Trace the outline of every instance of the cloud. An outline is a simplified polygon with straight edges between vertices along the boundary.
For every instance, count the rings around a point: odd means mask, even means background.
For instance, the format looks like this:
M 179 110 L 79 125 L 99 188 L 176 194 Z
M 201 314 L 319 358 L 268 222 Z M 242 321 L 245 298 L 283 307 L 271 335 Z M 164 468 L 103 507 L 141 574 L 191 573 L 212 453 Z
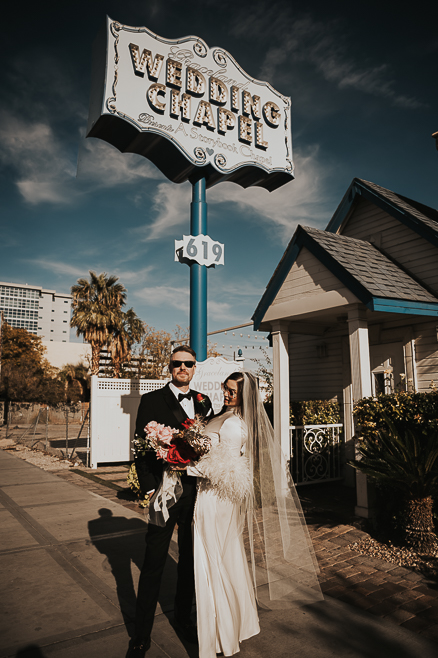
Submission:
M 0 137 L 3 147 L 1 157 L 3 164 L 12 166 L 17 173 L 16 184 L 23 197 L 28 203 L 35 204 L 42 202 L 61 203 L 67 203 L 65 181 L 71 179 L 74 175 L 74 166 L 64 154 L 60 144 L 48 124 L 36 122 L 28 123 L 2 111 L 0 115 Z
M 170 285 L 160 285 L 156 286 L 148 285 L 148 287 L 132 293 L 133 297 L 144 302 L 149 306 L 162 308 L 164 307 L 173 308 L 187 313 L 189 309 L 189 286 L 185 287 L 177 287 Z M 238 311 L 232 308 L 232 304 L 215 299 L 210 296 L 208 302 L 208 318 L 212 320 L 230 320 L 240 316 Z
M 111 188 L 117 185 L 128 185 L 138 183 L 145 180 L 152 179 L 163 180 L 163 174 L 151 163 L 143 157 L 135 154 L 122 153 L 114 147 L 99 139 L 91 138 L 82 138 L 80 144 L 77 169 L 77 181 L 85 183 L 93 188 Z
M 119 270 L 117 267 L 112 269 L 111 272 L 115 274 L 119 279 L 121 283 L 125 285 L 132 284 L 144 284 L 153 270 L 155 269 L 155 265 L 151 265 L 140 269 L 131 271 L 127 270 Z
M 350 88 L 368 94 L 389 100 L 393 105 L 409 109 L 416 109 L 426 106 L 420 100 L 397 93 L 395 87 L 396 81 L 391 78 L 392 72 L 389 66 L 384 63 L 372 64 L 365 66 L 349 53 L 348 32 L 345 24 L 335 20 L 324 22 L 315 19 L 309 15 L 292 14 L 292 8 L 283 6 L 279 16 L 278 7 L 275 5 L 269 9 L 265 6 L 256 8 L 251 17 L 246 17 L 244 24 L 245 32 L 253 37 L 276 43 L 268 47 L 259 75 L 261 79 L 272 80 L 283 85 L 286 79 L 304 65 L 309 64 L 321 74 L 325 80 L 334 84 L 340 89 Z M 236 20 L 234 30 L 235 36 L 244 36 L 242 25 Z M 291 61 L 295 66 L 290 66 Z
M 157 212 L 157 217 L 152 223 L 134 230 L 133 232 L 139 234 L 144 241 L 156 239 L 168 234 L 171 228 L 181 225 L 187 226 L 187 222 L 190 212 L 189 207 L 191 196 L 191 188 L 190 184 L 177 185 L 173 183 L 161 183 L 157 187 L 153 200 L 152 211 Z
M 116 186 L 132 185 L 151 179 L 162 179 L 163 175 L 150 163 L 145 159 L 133 154 L 123 154 L 101 140 L 82 140 L 78 165 L 78 176 L 76 180 L 76 157 L 68 143 L 57 136 L 48 122 L 32 122 L 14 116 L 3 110 L 0 114 L 0 139 L 2 143 L 1 161 L 3 165 L 14 170 L 15 183 L 24 200 L 33 206 L 44 203 L 68 205 L 84 195 L 97 189 L 112 189 Z
M 66 262 L 51 261 L 40 259 L 27 259 L 23 262 L 25 262 L 49 271 L 55 274 L 60 275 L 65 275 L 72 276 L 77 278 L 82 277 L 86 277 L 88 274 L 88 268 L 79 267 L 65 263 Z
M 248 213 L 259 218 L 275 239 L 279 238 L 286 244 L 298 224 L 309 224 L 313 226 L 321 226 L 328 221 L 332 205 L 331 197 L 327 182 L 328 172 L 324 171 L 318 161 L 318 146 L 314 145 L 306 151 L 295 151 L 295 163 L 296 179 L 288 183 L 271 194 L 263 189 L 255 187 L 245 190 L 231 183 L 226 183 L 213 187 L 209 192 L 208 202 L 213 204 L 230 203 L 236 204 L 241 212 Z
M 148 286 L 148 287 L 133 293 L 135 297 L 148 303 L 149 305 L 161 307 L 166 306 L 187 312 L 189 305 L 189 291 L 188 286 L 185 288 L 179 288 L 169 285 L 161 285 L 157 286 Z
M 328 173 L 323 170 L 318 159 L 318 146 L 314 145 L 305 151 L 296 150 L 295 155 L 296 179 L 271 194 L 261 188 L 253 187 L 246 190 L 233 183 L 222 183 L 209 189 L 207 195 L 207 202 L 210 207 L 226 204 L 234 204 L 253 221 L 255 215 L 270 230 L 273 226 L 275 230 L 271 237 L 279 238 L 286 244 L 298 223 L 315 225 L 319 226 L 327 222 L 333 205 L 327 180 Z M 140 236 L 141 240 L 146 241 L 167 237 L 174 227 L 181 226 L 187 233 L 190 210 L 191 188 L 190 184 L 176 185 L 172 183 L 162 183 L 157 186 L 151 210 L 156 212 L 157 216 L 152 223 L 133 229 L 132 233 Z M 333 176 L 333 167 L 329 173 Z

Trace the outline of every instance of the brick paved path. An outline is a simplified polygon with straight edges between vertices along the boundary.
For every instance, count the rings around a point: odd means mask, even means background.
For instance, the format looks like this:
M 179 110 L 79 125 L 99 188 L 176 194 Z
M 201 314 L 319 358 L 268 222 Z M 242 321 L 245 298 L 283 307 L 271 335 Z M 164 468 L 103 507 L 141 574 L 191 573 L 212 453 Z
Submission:
M 330 596 L 379 616 L 432 640 L 438 641 L 438 583 L 431 580 L 413 571 L 382 560 L 360 554 L 348 549 L 348 545 L 370 536 L 354 525 L 359 525 L 352 514 L 351 495 L 351 491 L 337 485 L 322 485 L 326 488 L 315 492 L 308 489 L 299 490 L 308 524 L 310 534 L 321 571 L 320 580 L 324 594 Z M 143 514 L 130 493 L 126 483 L 127 467 L 101 467 L 97 470 L 86 469 L 84 472 L 98 479 L 92 480 L 70 470 L 55 472 L 59 477 Z

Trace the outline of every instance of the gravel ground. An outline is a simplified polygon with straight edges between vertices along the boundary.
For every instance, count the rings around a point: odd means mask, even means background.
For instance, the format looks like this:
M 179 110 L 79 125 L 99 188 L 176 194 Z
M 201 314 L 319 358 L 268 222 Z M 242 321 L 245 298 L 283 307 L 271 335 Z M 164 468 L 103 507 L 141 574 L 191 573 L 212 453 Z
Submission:
M 389 541 L 386 543 L 382 543 L 370 537 L 358 542 L 350 544 L 348 548 L 361 554 L 367 555 L 381 559 L 399 566 L 411 568 L 418 572 L 430 577 L 438 577 L 438 552 L 431 556 L 420 555 L 408 548 L 396 545 Z
M 68 460 L 64 460 L 57 457 L 41 451 L 33 450 L 24 446 L 18 445 L 5 448 L 9 451 L 12 452 L 22 459 L 31 463 L 46 471 L 55 471 L 63 469 L 68 469 L 74 467 L 79 468 L 83 463 Z

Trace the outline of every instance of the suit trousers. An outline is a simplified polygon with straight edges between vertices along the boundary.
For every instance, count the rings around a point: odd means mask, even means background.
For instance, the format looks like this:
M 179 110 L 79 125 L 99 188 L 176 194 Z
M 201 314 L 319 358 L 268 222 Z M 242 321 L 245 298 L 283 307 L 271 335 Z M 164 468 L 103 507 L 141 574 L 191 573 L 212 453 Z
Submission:
M 162 576 L 172 535 L 176 524 L 178 524 L 178 546 L 179 556 L 177 568 L 177 581 L 174 612 L 180 622 L 185 623 L 189 621 L 195 588 L 194 577 L 192 526 L 193 513 L 196 495 L 196 484 L 184 484 L 183 492 L 180 498 L 169 510 L 169 519 L 164 527 L 157 526 L 149 523 L 147 528 L 145 557 L 139 580 L 136 610 L 135 631 L 137 640 L 143 640 L 149 638 L 151 633 L 157 604 Z

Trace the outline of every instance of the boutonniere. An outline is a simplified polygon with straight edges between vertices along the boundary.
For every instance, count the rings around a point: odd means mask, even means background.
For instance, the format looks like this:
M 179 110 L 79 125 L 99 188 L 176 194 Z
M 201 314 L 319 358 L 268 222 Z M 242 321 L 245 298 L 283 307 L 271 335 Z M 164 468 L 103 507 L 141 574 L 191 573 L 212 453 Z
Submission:
M 202 394 L 198 393 L 196 396 L 196 401 L 200 404 L 204 404 L 206 403 L 206 399 Z

